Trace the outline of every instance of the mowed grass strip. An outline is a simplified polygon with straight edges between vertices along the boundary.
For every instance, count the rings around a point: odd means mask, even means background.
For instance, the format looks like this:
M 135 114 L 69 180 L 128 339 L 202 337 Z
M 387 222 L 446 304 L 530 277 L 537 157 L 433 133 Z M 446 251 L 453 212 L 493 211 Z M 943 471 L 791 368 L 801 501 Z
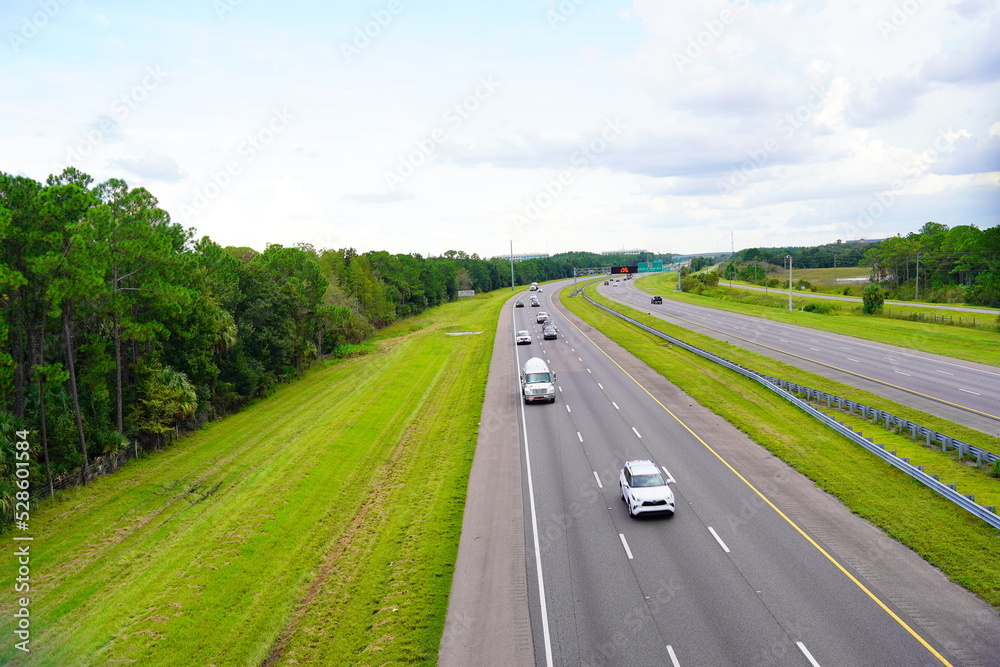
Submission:
M 562 292 L 562 303 L 697 400 L 840 500 L 850 509 L 921 555 L 949 577 L 1000 610 L 1000 537 L 998 531 L 837 433 L 820 426 L 817 421 L 758 383 L 666 342 L 595 307 L 580 298 L 566 298 L 567 291 Z M 599 296 L 592 287 L 587 294 L 602 303 L 673 336 L 748 367 L 780 377 L 783 364 L 672 325 Z M 794 370 L 802 382 L 874 405 L 886 405 L 876 397 Z M 972 429 L 946 428 L 947 422 L 923 415 L 937 431 L 969 433 Z M 919 422 L 917 411 L 892 404 L 885 408 Z M 976 472 L 984 487 L 995 494 L 999 481 Z M 939 466 L 962 465 L 946 455 L 939 454 Z M 999 440 L 979 433 L 979 441 L 996 448 Z M 879 427 L 872 426 L 870 436 L 880 443 Z
M 446 336 L 444 330 L 494 331 L 502 298 L 486 297 L 433 309 L 405 334 L 379 342 L 379 352 L 314 370 L 250 408 L 87 487 L 68 492 L 62 502 L 42 507 L 32 515 L 32 652 L 25 654 L 6 641 L 0 648 L 0 664 L 85 665 L 112 663 L 155 665 L 374 664 L 435 663 L 461 527 L 462 512 L 494 335 Z M 0 561 L 0 586 L 12 592 L 17 564 L 10 558 Z M 13 596 L 3 596 L 1 633 L 12 637 Z
M 1000 331 L 983 328 L 972 328 L 856 314 L 843 310 L 837 310 L 828 315 L 798 310 L 792 311 L 676 291 L 676 273 L 652 275 L 637 282 L 636 286 L 648 292 L 678 301 L 810 328 L 1000 367 Z M 924 313 L 930 315 L 972 318 L 998 323 L 998 315 L 913 307 L 885 306 L 890 309 Z M 797 309 L 809 302 L 838 303 L 827 300 L 807 297 L 796 291 L 793 296 L 793 306 Z M 756 296 L 764 297 L 764 293 L 739 290 L 733 286 L 734 299 L 743 298 L 751 300 Z M 725 282 L 720 282 L 720 287 L 725 287 Z

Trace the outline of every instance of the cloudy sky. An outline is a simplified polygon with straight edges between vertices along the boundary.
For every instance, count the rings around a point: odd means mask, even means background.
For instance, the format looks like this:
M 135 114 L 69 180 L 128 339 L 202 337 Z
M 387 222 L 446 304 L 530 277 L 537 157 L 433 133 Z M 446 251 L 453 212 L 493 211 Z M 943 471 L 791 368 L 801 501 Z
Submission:
M 156 0 L 4 0 L 0 5 L 0 170 L 41 180 L 71 164 L 101 181 L 115 177 L 150 190 L 176 221 L 224 245 L 263 247 L 269 242 L 435 255 L 454 249 L 487 257 L 514 252 L 598 251 L 628 248 L 687 254 L 759 246 L 809 245 L 914 232 L 926 221 L 988 228 L 1000 222 L 1000 0 L 513 0 L 491 3 L 420 0 Z

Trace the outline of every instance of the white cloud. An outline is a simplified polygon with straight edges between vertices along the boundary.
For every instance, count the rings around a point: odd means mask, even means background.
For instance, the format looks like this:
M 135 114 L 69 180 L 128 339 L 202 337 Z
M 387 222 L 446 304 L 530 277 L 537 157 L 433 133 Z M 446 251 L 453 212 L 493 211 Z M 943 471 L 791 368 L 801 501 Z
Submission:
M 264 3 L 241 3 L 220 20 L 203 0 L 129 6 L 96 0 L 66 6 L 43 33 L 0 61 L 0 87 L 19 93 L 0 101 L 0 169 L 42 180 L 71 158 L 98 180 L 135 177 L 175 218 L 222 243 L 261 247 L 269 241 L 435 254 L 452 248 L 486 256 L 507 253 L 511 239 L 521 251 L 649 247 L 688 252 L 728 248 L 731 228 L 739 245 L 795 245 L 915 230 L 929 218 L 950 225 L 996 220 L 1000 84 L 997 0 L 897 3 L 718 0 L 678 3 L 651 1 L 584 3 L 553 32 L 545 19 L 546 3 L 524 0 L 494 6 L 407 4 L 353 61 L 346 62 L 339 45 L 372 17 L 366 10 L 343 3 L 286 3 L 278 13 Z M 578 158 L 614 117 L 628 127 L 589 159 Z M 862 226 L 858 213 L 888 190 L 894 203 Z M 384 179 L 402 160 L 414 168 L 394 191 Z M 922 159 L 942 132 L 954 139 L 932 161 Z M 265 138 L 276 109 L 292 116 L 287 126 Z M 532 201 L 540 210 L 529 226 L 514 223 Z M 448 113 L 472 98 L 474 107 L 457 124 Z M 565 172 L 572 178 L 555 197 L 547 193 Z M 477 97 L 484 76 L 501 84 Z M 256 136 L 260 145 L 250 160 L 247 148 Z M 428 155 L 410 159 L 430 139 Z M 18 23 L 5 6 L 0 15 Z

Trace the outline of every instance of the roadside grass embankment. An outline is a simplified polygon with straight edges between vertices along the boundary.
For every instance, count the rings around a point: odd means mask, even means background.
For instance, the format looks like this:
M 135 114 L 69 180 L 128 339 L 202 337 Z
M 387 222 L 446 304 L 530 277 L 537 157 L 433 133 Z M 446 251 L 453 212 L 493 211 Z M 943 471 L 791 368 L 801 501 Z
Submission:
M 946 326 L 934 323 L 865 315 L 849 310 L 833 310 L 827 315 L 799 310 L 811 300 L 797 292 L 793 294 L 793 311 L 762 305 L 760 300 L 778 298 L 787 309 L 787 293 L 778 297 L 732 288 L 729 298 L 720 298 L 674 291 L 676 284 L 676 275 L 656 274 L 642 279 L 636 286 L 651 293 L 659 294 L 664 298 L 806 327 L 989 365 L 1000 366 L 1000 331 L 996 328 Z M 958 311 L 908 307 L 906 312 L 922 312 L 935 316 L 970 317 L 969 313 Z M 997 321 L 995 316 L 983 315 L 981 319 L 991 322 Z
M 729 421 L 749 437 L 812 480 L 820 488 L 841 500 L 850 511 L 872 523 L 922 556 L 949 577 L 1000 610 L 1000 536 L 996 530 L 832 430 L 821 427 L 818 422 L 758 383 L 643 331 L 563 291 L 561 303 L 650 366 L 705 407 Z M 682 328 L 601 297 L 592 286 L 586 292 L 593 299 L 668 334 L 747 367 L 772 376 L 788 378 L 889 411 L 994 452 L 1000 451 L 999 439 L 809 373 Z M 940 474 L 944 483 L 957 483 L 960 493 L 975 494 L 979 504 L 1000 506 L 1000 481 L 945 454 L 921 446 L 870 423 L 857 430 L 922 465 L 929 474 Z
M 463 508 L 494 335 L 445 335 L 445 331 L 494 331 L 504 293 L 436 308 L 385 332 L 374 353 L 317 367 L 241 413 L 212 424 L 157 455 L 132 462 L 117 473 L 66 493 L 61 502 L 45 503 L 31 515 L 31 589 L 21 595 L 31 598 L 31 653 L 17 651 L 11 638 L 0 645 L 0 664 L 69 666 L 118 663 L 165 666 L 232 665 L 435 664 L 461 530 Z M 13 638 L 14 593 L 0 599 L 0 635 Z M 0 589 L 13 591 L 18 562 L 12 555 L 0 560 Z

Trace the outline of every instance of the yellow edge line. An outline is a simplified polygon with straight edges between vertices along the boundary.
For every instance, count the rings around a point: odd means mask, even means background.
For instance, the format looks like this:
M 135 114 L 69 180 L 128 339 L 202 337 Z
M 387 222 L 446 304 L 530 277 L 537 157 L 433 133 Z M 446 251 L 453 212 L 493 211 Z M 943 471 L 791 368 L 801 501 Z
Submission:
M 574 323 L 570 321 L 574 328 L 619 369 L 679 424 L 686 430 L 781 517 L 871 599 L 943 664 L 953 667 L 951 663 L 945 658 L 853 575 L 831 555 L 773 503 L 759 490 L 743 476 L 717 452 L 658 399 Z

